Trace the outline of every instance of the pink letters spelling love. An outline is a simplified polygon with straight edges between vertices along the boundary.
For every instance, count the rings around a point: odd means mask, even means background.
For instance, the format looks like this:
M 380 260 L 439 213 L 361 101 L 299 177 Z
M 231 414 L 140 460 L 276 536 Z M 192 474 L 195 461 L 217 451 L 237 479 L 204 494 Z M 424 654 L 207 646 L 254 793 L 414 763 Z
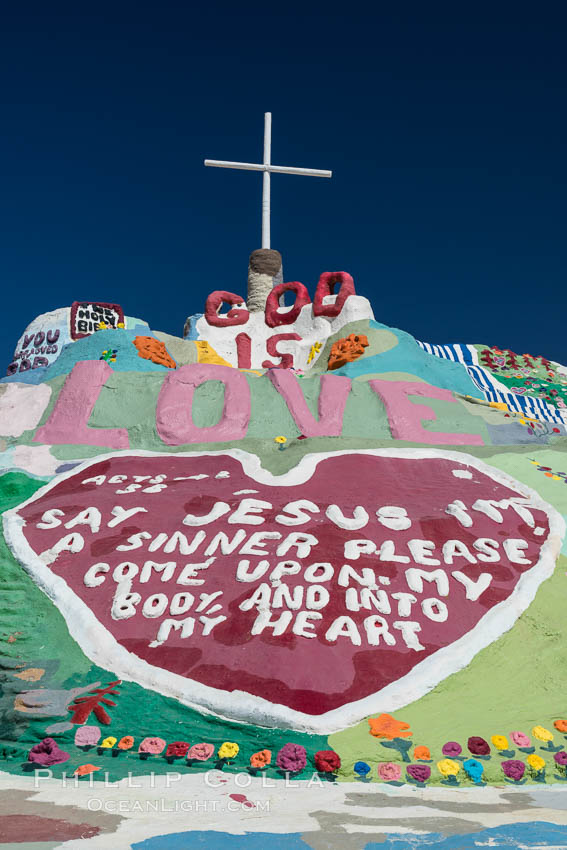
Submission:
M 166 376 L 157 401 L 156 430 L 164 445 L 175 446 L 195 443 L 239 441 L 246 436 L 251 414 L 250 388 L 244 374 L 234 368 L 207 364 L 192 364 L 180 367 Z M 113 371 L 106 361 L 82 361 L 74 366 L 67 378 L 46 423 L 38 429 L 33 439 L 44 444 L 81 444 L 123 449 L 130 448 L 127 428 L 93 428 L 87 424 L 103 387 Z M 479 434 L 436 432 L 423 428 L 422 421 L 437 419 L 432 407 L 410 401 L 409 395 L 451 402 L 457 401 L 449 390 L 418 382 L 398 382 L 374 379 L 368 383 L 384 403 L 393 439 L 435 445 L 482 445 L 484 441 Z M 275 389 L 284 400 L 299 430 L 306 437 L 341 436 L 345 406 L 351 389 L 351 379 L 345 376 L 327 375 L 321 376 L 317 419 L 311 412 L 305 400 L 299 381 L 293 373 L 284 369 L 270 369 L 267 374 Z M 193 422 L 192 409 L 195 390 L 207 381 L 220 381 L 224 386 L 224 405 L 219 422 L 212 426 L 200 427 Z

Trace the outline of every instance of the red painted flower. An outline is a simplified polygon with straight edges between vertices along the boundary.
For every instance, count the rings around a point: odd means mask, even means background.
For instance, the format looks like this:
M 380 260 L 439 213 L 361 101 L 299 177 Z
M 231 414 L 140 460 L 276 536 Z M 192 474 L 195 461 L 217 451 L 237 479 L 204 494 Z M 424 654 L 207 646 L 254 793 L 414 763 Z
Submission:
M 318 751 L 314 757 L 317 770 L 322 773 L 330 773 L 339 769 L 341 765 L 341 760 L 337 753 L 333 751 L 328 750 L 326 751 Z
M 177 741 L 169 744 L 166 751 L 166 757 L 184 757 L 187 753 L 189 749 L 189 743 L 181 741 Z
M 471 736 L 468 740 L 468 748 L 470 752 L 474 755 L 486 756 L 490 754 L 490 747 L 487 741 L 481 737 L 477 736 Z

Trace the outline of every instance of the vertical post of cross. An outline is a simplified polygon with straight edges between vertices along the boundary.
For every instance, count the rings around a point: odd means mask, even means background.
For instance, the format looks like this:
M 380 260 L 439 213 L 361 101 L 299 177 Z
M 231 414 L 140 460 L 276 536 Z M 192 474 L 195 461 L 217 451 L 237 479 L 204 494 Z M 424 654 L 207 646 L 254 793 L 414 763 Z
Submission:
M 263 163 L 265 167 L 263 174 L 262 222 L 262 249 L 270 249 L 270 171 L 269 167 L 271 164 L 271 122 L 272 116 L 270 112 L 266 112 L 264 118 L 264 150 Z

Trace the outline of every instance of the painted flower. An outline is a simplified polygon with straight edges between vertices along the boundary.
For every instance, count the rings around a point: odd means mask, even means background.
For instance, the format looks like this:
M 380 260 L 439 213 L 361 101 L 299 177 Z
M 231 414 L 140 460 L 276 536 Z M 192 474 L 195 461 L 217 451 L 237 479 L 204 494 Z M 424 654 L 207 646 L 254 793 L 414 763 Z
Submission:
M 132 748 L 134 744 L 134 736 L 125 736 L 120 739 L 118 744 L 118 748 L 122 750 L 127 750 Z
M 158 737 L 147 737 L 142 740 L 139 746 L 138 752 L 154 755 L 160 754 L 166 746 L 166 741 Z
M 357 761 L 354 765 L 353 769 L 355 773 L 364 778 L 371 770 L 370 766 L 366 763 L 362 761 Z
M 415 747 L 413 755 L 415 759 L 420 760 L 431 760 L 431 755 L 430 751 L 428 747 L 424 745 L 420 745 Z
M 545 768 L 545 760 L 536 754 L 528 755 L 526 760 L 530 768 L 535 772 L 539 772 Z
M 298 772 L 304 769 L 307 763 L 307 756 L 305 748 L 303 746 L 291 743 L 286 743 L 277 754 L 276 761 L 277 766 L 283 770 L 288 771 L 293 773 Z
M 100 745 L 103 748 L 113 748 L 115 745 L 117 741 L 116 737 L 110 736 L 109 736 L 103 740 Z
M 471 758 L 464 761 L 463 768 L 467 776 L 474 782 L 479 782 L 482 778 L 484 766 L 481 762 L 473 758 Z
M 558 731 L 563 733 L 567 733 L 567 719 L 559 719 L 555 721 L 554 722 L 554 726 Z
M 97 744 L 101 736 L 101 732 L 98 726 L 90 726 L 80 726 L 76 731 L 74 740 L 75 746 L 93 746 Z
M 532 735 L 538 740 L 542 742 L 549 742 L 553 741 L 554 737 L 553 733 L 542 726 L 538 725 L 532 728 Z
M 401 774 L 401 768 L 398 764 L 390 762 L 379 763 L 377 769 L 379 778 L 385 781 L 399 781 Z
M 214 747 L 212 744 L 204 743 L 197 743 L 190 747 L 187 753 L 187 759 L 190 760 L 205 761 L 211 758 L 214 753 Z
M 28 757 L 28 761 L 45 766 L 49 766 L 67 761 L 70 757 L 69 753 L 61 750 L 56 742 L 53 738 L 45 738 L 39 743 L 33 746 L 29 752 Z
M 409 777 L 417 782 L 423 783 L 430 779 L 431 773 L 431 768 L 427 765 L 423 765 L 411 764 L 406 767 L 406 771 Z
M 498 750 L 508 750 L 509 746 L 508 741 L 506 737 L 502 735 L 491 735 L 491 741 L 494 747 Z
M 370 734 L 379 738 L 386 738 L 392 740 L 397 737 L 402 738 L 411 737 L 413 733 L 409 731 L 410 725 L 402 721 L 397 720 L 389 714 L 382 714 L 376 718 L 369 718 L 368 722 L 370 727 Z
M 519 747 L 531 747 L 531 739 L 521 731 L 514 731 L 510 733 L 510 736 L 515 745 Z
M 468 748 L 470 752 L 474 755 L 481 756 L 486 756 L 490 754 L 490 747 L 487 741 L 481 737 L 477 736 L 471 736 L 468 740 Z
M 230 759 L 235 758 L 239 751 L 239 747 L 237 743 L 225 741 L 219 748 L 218 753 L 218 757 L 221 759 Z
M 446 758 L 442 760 L 437 763 L 437 767 L 440 773 L 446 778 L 452 777 L 457 775 L 460 771 L 460 767 L 459 763 L 451 759 Z
M 442 748 L 442 752 L 444 756 L 451 758 L 452 757 L 459 756 L 462 752 L 462 748 L 460 744 L 456 742 L 452 741 L 444 744 Z
M 272 754 L 270 750 L 264 749 L 253 754 L 250 758 L 250 763 L 253 768 L 264 768 L 271 763 Z
M 284 444 L 287 442 L 287 438 L 284 436 L 283 436 L 279 435 L 281 436 L 277 436 L 274 438 L 274 442 L 280 444 Z
M 554 754 L 554 759 L 557 765 L 561 767 L 567 767 L 567 753 L 563 750 Z
M 89 764 L 85 764 L 76 768 L 73 775 L 82 776 L 89 775 L 96 771 L 100 770 L 102 768 Z
M 314 759 L 317 770 L 321 773 L 331 773 L 337 771 L 341 766 L 341 760 L 339 756 L 336 752 L 329 750 L 324 751 L 319 751 L 315 753 Z
M 521 761 L 513 759 L 502 761 L 501 766 L 506 777 L 515 781 L 519 781 L 523 778 L 525 771 L 525 764 Z
M 169 744 L 166 751 L 166 757 L 171 757 L 175 758 L 180 757 L 184 757 L 187 753 L 189 749 L 189 743 L 181 741 L 177 741 Z

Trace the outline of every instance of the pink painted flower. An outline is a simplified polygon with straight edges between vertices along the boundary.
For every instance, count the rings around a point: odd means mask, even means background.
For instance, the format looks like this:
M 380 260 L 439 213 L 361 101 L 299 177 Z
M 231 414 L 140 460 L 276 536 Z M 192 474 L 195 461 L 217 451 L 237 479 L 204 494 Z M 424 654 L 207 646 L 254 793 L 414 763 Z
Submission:
M 462 751 L 462 747 L 458 742 L 451 741 L 444 744 L 442 748 L 442 752 L 444 756 L 451 758 L 461 755 Z
M 529 737 L 520 731 L 514 731 L 510 733 L 510 737 L 515 745 L 519 747 L 531 747 L 531 741 Z
M 76 746 L 93 746 L 97 744 L 101 736 L 101 732 L 98 726 L 91 725 L 87 725 L 78 727 L 75 734 L 74 742 Z
M 401 766 L 391 762 L 379 763 L 377 770 L 379 778 L 385 781 L 399 781 L 401 774 Z
M 307 762 L 307 756 L 305 748 L 303 746 L 291 743 L 287 743 L 279 751 L 276 758 L 276 764 L 280 769 L 294 773 L 304 769 Z
M 525 771 L 525 764 L 518 760 L 511 759 L 502 762 L 501 767 L 506 777 L 515 781 L 519 781 L 523 778 Z
M 431 768 L 427 765 L 423 765 L 411 764 L 406 767 L 406 771 L 408 775 L 414 780 L 421 783 L 425 782 L 430 779 L 431 773 Z
M 190 747 L 187 753 L 187 759 L 190 760 L 192 759 L 200 761 L 205 761 L 211 758 L 214 753 L 214 745 L 206 743 L 197 743 Z
M 61 750 L 54 739 L 50 738 L 46 738 L 32 747 L 28 755 L 28 760 L 33 763 L 39 764 L 45 766 L 49 766 L 67 761 L 70 757 L 69 753 Z
M 160 754 L 166 746 L 166 741 L 158 737 L 145 737 L 139 745 L 139 752 L 154 755 Z

